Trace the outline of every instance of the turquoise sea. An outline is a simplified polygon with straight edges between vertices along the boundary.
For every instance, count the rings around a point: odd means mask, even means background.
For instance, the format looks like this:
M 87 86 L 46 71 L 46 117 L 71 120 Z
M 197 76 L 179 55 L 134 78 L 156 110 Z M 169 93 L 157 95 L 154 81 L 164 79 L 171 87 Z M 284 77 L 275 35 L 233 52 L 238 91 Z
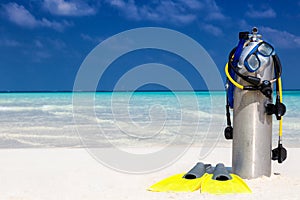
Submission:
M 179 145 L 189 143 L 196 145 L 203 145 L 207 142 L 215 142 L 221 145 L 230 146 L 230 141 L 226 141 L 223 136 L 223 131 L 225 127 L 225 92 L 137 92 L 133 93 L 127 92 L 119 92 L 75 93 L 53 92 L 49 93 L 0 93 L 0 148 L 24 148 L 57 147 L 76 147 L 91 146 L 104 147 L 110 145 L 137 147 L 144 147 L 159 146 L 168 144 Z M 287 107 L 287 111 L 283 123 L 283 136 L 285 147 L 300 147 L 300 91 L 285 91 L 283 100 Z M 276 143 L 278 131 L 278 123 L 273 116 L 273 142 Z

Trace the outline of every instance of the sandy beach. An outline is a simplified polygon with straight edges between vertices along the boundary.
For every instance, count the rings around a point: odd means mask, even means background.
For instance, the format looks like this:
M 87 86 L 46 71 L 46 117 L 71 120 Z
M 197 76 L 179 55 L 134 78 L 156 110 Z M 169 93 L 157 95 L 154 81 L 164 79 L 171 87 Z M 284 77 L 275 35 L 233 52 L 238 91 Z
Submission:
M 149 1 L 127 0 L 32 0 L 28 1 L 14 0 L 1 0 L 0 6 L 0 200 L 222 200 L 300 200 L 300 84 L 299 77 L 300 23 L 300 1 L 258 1 L 254 2 L 205 0 L 163 0 Z M 243 179 L 253 193 L 213 195 L 204 186 L 211 181 L 208 177 L 219 177 L 226 185 L 226 178 L 232 180 L 221 163 L 229 170 L 246 177 L 255 177 L 265 174 L 270 175 L 270 156 L 278 161 L 272 161 L 271 177 L 264 176 L 254 179 Z M 201 164 L 197 168 L 203 178 L 187 182 L 192 186 L 183 189 L 191 189 L 197 181 L 196 192 L 153 192 L 148 189 L 161 180 L 177 174 L 178 190 L 182 188 L 182 176 L 199 162 L 212 165 L 213 169 Z M 231 190 L 243 181 L 232 181 Z M 217 191 L 214 184 L 211 190 Z M 231 149 L 234 143 L 234 155 Z
M 150 192 L 146 190 L 150 185 L 160 180 L 173 174 L 183 172 L 195 164 L 198 160 L 199 148 L 191 147 L 180 159 L 170 166 L 153 173 L 138 175 L 129 174 L 118 172 L 104 166 L 98 162 L 83 148 L 75 149 L 68 148 L 18 149 L 0 149 L 0 199 L 13 200 L 38 200 L 42 199 L 46 200 L 58 199 L 62 200 L 67 199 L 77 200 L 88 199 L 107 199 L 111 200 L 124 199 L 143 199 L 147 200 L 170 199 L 230 199 L 234 198 L 239 199 L 299 199 L 300 183 L 300 175 L 298 155 L 300 154 L 300 148 L 288 148 L 288 159 L 281 166 L 277 163 L 273 162 L 273 172 L 271 178 L 263 177 L 252 180 L 245 180 L 252 190 L 253 194 L 219 195 L 202 194 L 198 191 L 191 193 L 158 193 Z M 226 148 L 216 147 L 202 162 L 214 164 L 221 162 L 231 167 L 231 148 Z
M 201 194 L 199 190 L 192 193 L 158 193 L 147 191 L 148 187 L 157 182 L 172 175 L 186 172 L 198 162 L 210 163 L 214 166 L 219 163 L 224 163 L 227 167 L 231 167 L 232 141 L 226 140 L 222 135 L 225 125 L 223 105 L 224 94 L 216 92 L 214 96 L 218 101 L 216 113 L 211 114 L 205 103 L 200 105 L 199 110 L 192 110 L 188 107 L 183 109 L 172 101 L 177 97 L 169 94 L 139 93 L 134 96 L 134 106 L 128 108 L 133 109 L 132 120 L 126 118 L 127 109 L 114 117 L 110 105 L 110 97 L 108 93 L 97 93 L 97 106 L 92 114 L 85 112 L 91 110 L 89 106 L 80 106 L 77 114 L 82 121 L 74 124 L 71 93 L 56 93 L 2 94 L 1 98 L 2 104 L 1 111 L 4 117 L 0 124 L 0 190 L 0 200 L 97 200 L 101 199 L 114 200 L 124 199 L 133 200 L 150 200 L 173 199 L 183 200 L 192 199 L 273 199 L 299 199 L 300 183 L 299 157 L 300 151 L 298 131 L 299 107 L 299 93 L 287 93 L 286 98 L 290 109 L 284 121 L 284 145 L 288 151 L 288 159 L 283 163 L 272 162 L 273 168 L 272 177 L 263 177 L 252 180 L 245 180 L 253 192 L 252 194 L 224 195 Z M 161 123 L 155 123 L 148 129 L 143 128 L 137 129 L 136 123 L 142 127 L 149 123 L 149 110 L 151 105 L 163 105 L 167 114 L 166 122 L 161 131 Z M 139 170 L 140 174 L 135 174 L 117 171 L 109 167 L 107 161 L 99 162 L 88 151 L 96 147 L 120 170 L 127 171 L 124 166 L 132 172 Z M 119 103 L 115 109 L 127 108 L 123 102 L 126 96 L 122 92 L 117 99 Z M 273 149 L 277 144 L 277 136 L 278 122 L 274 120 Z M 201 102 L 206 102 L 211 97 L 206 93 L 199 93 L 197 97 Z M 111 144 L 127 153 L 126 157 L 118 152 L 112 152 Z M 206 157 L 202 156 L 205 149 L 215 147 Z M 181 93 L 186 99 L 185 104 L 189 102 L 189 94 Z M 200 128 L 195 136 L 193 131 L 197 124 Z M 187 113 L 185 120 L 181 120 L 181 112 Z M 192 145 L 185 153 L 182 147 Z M 154 119 L 161 121 L 160 116 Z M 81 131 L 79 136 L 76 128 Z M 182 157 L 176 157 L 183 153 Z

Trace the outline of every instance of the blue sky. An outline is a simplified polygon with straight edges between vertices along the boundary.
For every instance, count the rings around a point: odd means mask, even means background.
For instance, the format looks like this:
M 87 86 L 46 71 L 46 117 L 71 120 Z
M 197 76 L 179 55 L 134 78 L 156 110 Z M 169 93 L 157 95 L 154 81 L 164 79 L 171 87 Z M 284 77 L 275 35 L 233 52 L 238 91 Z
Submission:
M 67 90 L 72 90 L 77 71 L 87 54 L 100 42 L 111 36 L 126 30 L 142 27 L 162 27 L 172 29 L 186 34 L 201 44 L 208 51 L 224 77 L 223 68 L 228 56 L 229 51 L 238 43 L 238 31 L 250 31 L 253 26 L 257 26 L 264 39 L 273 45 L 281 60 L 283 67 L 283 79 L 284 89 L 300 89 L 299 73 L 300 45 L 300 1 L 295 0 L 277 1 L 257 1 L 185 0 L 156 0 L 152 1 L 116 0 L 85 0 L 45 0 L 11 1 L 2 0 L 0 4 L 0 91 Z M 123 61 L 128 62 L 128 66 L 157 61 L 168 64 L 177 63 L 184 64 L 184 62 L 177 59 L 165 52 L 135 52 Z M 205 89 L 205 86 L 197 76 L 191 76 L 190 80 L 194 84 L 196 89 Z M 114 82 L 106 82 L 106 87 L 100 89 L 109 89 Z

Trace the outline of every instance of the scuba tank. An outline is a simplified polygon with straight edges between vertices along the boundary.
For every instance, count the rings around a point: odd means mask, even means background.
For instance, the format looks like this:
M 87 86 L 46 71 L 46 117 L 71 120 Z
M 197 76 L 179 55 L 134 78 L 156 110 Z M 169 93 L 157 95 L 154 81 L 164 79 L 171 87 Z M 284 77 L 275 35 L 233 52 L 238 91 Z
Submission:
M 226 106 L 227 126 L 224 132 L 226 139 L 233 139 L 232 158 L 232 171 L 243 178 L 254 178 L 262 176 L 271 176 L 271 159 L 276 160 L 281 163 L 286 159 L 287 155 L 286 149 L 282 145 L 282 116 L 285 114 L 286 108 L 282 101 L 282 96 L 281 75 L 282 69 L 280 61 L 272 45 L 262 40 L 262 36 L 258 33 L 258 29 L 254 27 L 251 34 L 248 32 L 240 32 L 238 45 L 231 51 L 225 68 L 225 72 L 227 77 L 226 90 Z M 279 121 L 280 120 L 278 147 L 272 151 L 272 117 L 273 113 Z M 276 97 L 275 104 L 273 104 L 273 89 L 275 84 L 276 86 Z M 232 127 L 230 116 L 230 108 L 233 108 L 233 125 Z

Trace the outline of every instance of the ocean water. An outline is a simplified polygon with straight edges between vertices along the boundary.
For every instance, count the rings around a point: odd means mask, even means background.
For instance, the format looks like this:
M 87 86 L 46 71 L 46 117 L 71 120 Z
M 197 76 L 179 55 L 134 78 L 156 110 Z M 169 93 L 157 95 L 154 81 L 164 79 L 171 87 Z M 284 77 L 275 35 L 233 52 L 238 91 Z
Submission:
M 124 147 L 146 147 L 189 144 L 198 145 L 204 145 L 212 142 L 230 147 L 231 142 L 224 139 L 223 132 L 226 123 L 225 119 L 225 92 L 141 92 L 132 93 L 128 92 L 99 92 L 96 93 L 0 93 L 0 148 L 11 148 L 78 147 L 106 147 L 111 146 Z M 284 91 L 284 102 L 287 107 L 287 112 L 284 118 L 283 129 L 284 144 L 288 147 L 300 147 L 300 103 L 300 91 Z M 273 117 L 273 141 L 276 145 L 279 124 Z

